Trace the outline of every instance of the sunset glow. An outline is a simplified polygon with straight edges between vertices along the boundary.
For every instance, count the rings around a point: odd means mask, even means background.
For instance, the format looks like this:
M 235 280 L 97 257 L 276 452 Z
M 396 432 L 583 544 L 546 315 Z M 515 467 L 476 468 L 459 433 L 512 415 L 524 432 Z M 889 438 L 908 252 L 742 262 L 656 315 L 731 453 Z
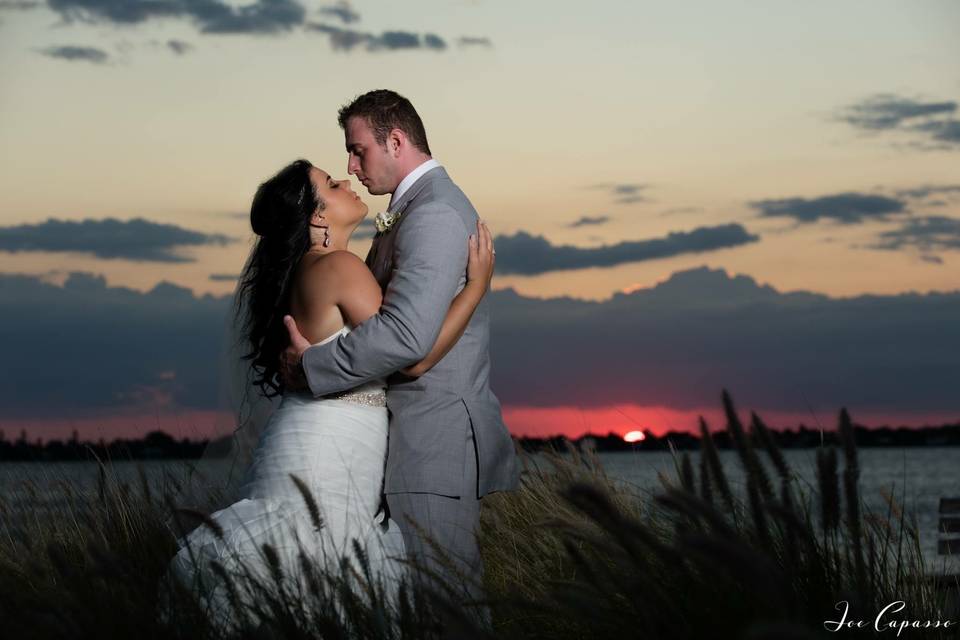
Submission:
M 297 157 L 307 159 L 337 178 L 347 178 L 370 208 L 348 249 L 363 259 L 371 246 L 376 212 L 388 209 L 389 195 L 371 195 L 348 171 L 337 109 L 365 90 L 388 87 L 411 99 L 427 128 L 430 149 L 491 229 L 499 252 L 490 292 L 490 384 L 516 437 L 607 435 L 648 445 L 666 433 L 724 429 L 721 389 L 776 428 L 834 428 L 842 406 L 858 424 L 904 426 L 951 424 L 960 419 L 956 390 L 960 253 L 960 95 L 956 81 L 958 2 L 871 2 L 869 30 L 857 4 L 794 3 L 790 20 L 749 3 L 609 3 L 558 11 L 555 3 L 414 3 L 356 0 L 347 11 L 331 0 L 230 0 L 208 15 L 190 3 L 150 3 L 130 13 L 108 0 L 0 2 L 0 149 L 0 327 L 7 366 L 0 374 L 0 437 L 42 439 L 136 437 L 155 429 L 194 439 L 222 432 L 221 348 L 233 290 L 254 241 L 248 213 L 257 186 Z

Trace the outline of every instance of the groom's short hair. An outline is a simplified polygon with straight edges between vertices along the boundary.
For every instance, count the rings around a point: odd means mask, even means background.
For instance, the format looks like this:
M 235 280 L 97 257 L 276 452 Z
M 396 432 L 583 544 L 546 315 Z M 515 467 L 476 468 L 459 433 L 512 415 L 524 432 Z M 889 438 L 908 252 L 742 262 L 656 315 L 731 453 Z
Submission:
M 410 101 L 392 90 L 379 89 L 365 93 L 339 109 L 338 121 L 341 128 L 345 130 L 349 118 L 362 117 L 371 128 L 377 143 L 384 147 L 391 130 L 401 129 L 414 146 L 427 155 L 431 155 L 422 121 Z

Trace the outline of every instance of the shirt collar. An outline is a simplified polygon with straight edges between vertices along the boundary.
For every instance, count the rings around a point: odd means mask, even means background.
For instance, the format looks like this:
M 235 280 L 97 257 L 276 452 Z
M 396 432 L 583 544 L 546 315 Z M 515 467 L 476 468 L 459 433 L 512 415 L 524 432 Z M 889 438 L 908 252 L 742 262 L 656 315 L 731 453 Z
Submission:
M 410 172 L 399 184 L 393 193 L 388 208 L 389 212 L 392 208 L 394 203 L 398 202 L 403 193 L 407 190 L 423 175 L 428 171 L 432 169 L 440 166 L 439 162 L 431 158 L 420 165 Z

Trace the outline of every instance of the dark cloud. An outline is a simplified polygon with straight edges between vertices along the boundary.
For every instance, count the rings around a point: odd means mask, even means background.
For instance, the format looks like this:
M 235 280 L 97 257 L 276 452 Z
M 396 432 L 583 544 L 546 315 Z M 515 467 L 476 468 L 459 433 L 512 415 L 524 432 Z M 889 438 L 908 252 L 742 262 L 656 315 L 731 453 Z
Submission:
M 348 2 L 344 1 L 336 4 L 324 6 L 318 9 L 318 13 L 338 18 L 345 24 L 351 24 L 360 20 L 361 16 L 352 8 Z
M 605 224 L 607 222 L 611 219 L 609 216 L 603 215 L 598 216 L 583 216 L 577 220 L 567 225 L 569 228 L 576 228 L 584 226 L 593 226 Z
M 912 248 L 927 252 L 960 249 L 960 220 L 943 216 L 927 216 L 908 219 L 897 229 L 885 231 L 878 234 L 878 241 L 868 248 L 890 250 L 900 250 L 908 248 Z
M 686 232 L 671 232 L 665 237 L 643 240 L 621 242 L 617 244 L 586 248 L 567 245 L 555 246 L 542 236 L 534 236 L 522 231 L 510 236 L 499 236 L 494 240 L 498 250 L 497 273 L 501 275 L 515 274 L 534 275 L 551 271 L 613 266 L 618 264 L 656 259 L 733 247 L 758 241 L 760 237 L 750 233 L 740 224 L 727 224 L 711 227 L 702 227 Z
M 390 51 L 412 49 L 443 51 L 449 49 L 445 38 L 433 33 L 422 34 L 403 30 L 389 30 L 376 34 L 339 26 L 307 21 L 307 12 L 300 0 L 257 0 L 240 5 L 226 0 L 47 0 L 47 6 L 61 16 L 66 23 L 76 22 L 129 26 L 160 19 L 177 19 L 191 22 L 204 34 L 280 34 L 302 29 L 327 35 L 333 48 L 344 52 L 359 49 L 369 51 Z M 360 15 L 346 2 L 321 6 L 316 12 L 349 25 L 359 21 Z M 191 48 L 186 42 L 170 40 L 167 45 L 174 53 L 183 54 Z
M 241 275 L 237 274 L 233 274 L 215 273 L 209 275 L 209 280 L 216 282 L 230 282 L 237 281 Z
M 0 228 L 0 251 L 13 252 L 33 251 L 89 253 L 101 258 L 111 258 L 158 262 L 193 262 L 192 258 L 180 254 L 176 250 L 182 247 L 216 244 L 221 245 L 231 242 L 231 238 L 217 234 L 206 234 L 182 228 L 175 225 L 156 223 L 140 218 L 127 221 L 108 219 L 100 220 L 64 221 L 53 219 L 37 224 L 27 224 Z
M 750 408 L 789 411 L 834 411 L 844 405 L 854 412 L 871 410 L 948 412 L 960 410 L 956 386 L 960 371 L 960 292 L 835 298 L 803 291 L 784 293 L 745 277 L 703 267 L 675 273 L 665 282 L 600 302 L 561 298 L 541 299 L 524 297 L 510 290 L 490 292 L 492 387 L 504 403 L 516 405 L 598 407 L 621 402 L 689 409 L 715 405 L 721 388 L 728 388 Z M 168 406 L 217 409 L 220 353 L 230 298 L 198 295 L 166 283 L 144 293 L 108 286 L 102 278 L 73 273 L 62 288 L 28 276 L 0 275 L 0 334 L 18 337 L 4 345 L 4 359 L 16 366 L 0 367 L 0 416 L 75 416 L 82 410 L 115 411 L 124 405 L 163 402 Z
M 919 123 L 913 127 L 914 130 L 928 133 L 933 140 L 941 143 L 945 143 L 944 147 L 937 148 L 953 147 L 955 146 L 960 147 L 960 120 L 931 120 L 931 121 Z
M 193 49 L 192 45 L 181 40 L 171 39 L 166 42 L 167 48 L 177 55 L 184 55 Z
M 960 185 L 923 185 L 923 186 L 906 189 L 902 189 L 895 192 L 897 196 L 902 198 L 925 199 L 933 195 L 950 194 L 948 195 L 956 194 L 960 195 Z
M 491 39 L 487 37 L 475 37 L 465 36 L 458 39 L 458 45 L 461 47 L 471 47 L 475 46 L 480 47 L 492 48 L 493 45 Z
M 945 149 L 960 148 L 960 121 L 954 117 L 958 109 L 958 103 L 954 101 L 940 101 L 924 102 L 891 94 L 878 94 L 841 109 L 833 118 L 859 129 L 871 132 L 882 132 L 895 131 L 923 134 L 923 141 L 914 144 L 915 147 L 930 149 Z
M 414 33 L 402 31 L 386 31 L 381 35 L 381 40 L 384 47 L 390 49 L 396 49 L 419 48 L 421 45 L 420 36 Z
M 202 32 L 227 34 L 232 33 L 246 33 L 271 34 L 289 31 L 303 24 L 306 12 L 303 6 L 294 0 L 260 0 L 253 4 L 236 8 L 211 0 L 198 0 L 197 5 L 205 9 L 201 12 L 195 12 L 193 17 L 198 23 Z
M 447 46 L 446 42 L 441 38 L 434 34 L 424 34 L 424 46 L 427 48 L 437 50 L 445 50 Z
M 308 23 L 305 28 L 310 31 L 327 35 L 331 46 L 335 50 L 348 52 L 358 49 L 374 52 L 410 49 L 429 49 L 441 51 L 447 48 L 446 42 L 441 38 L 433 34 L 420 35 L 415 33 L 403 31 L 386 31 L 379 35 L 373 34 L 321 23 Z
M 74 272 L 61 287 L 28 276 L 0 274 L 0 332 L 20 338 L 4 342 L 4 359 L 17 365 L 0 370 L 0 415 L 36 417 L 71 415 L 74 410 L 114 411 L 133 404 L 150 411 L 154 402 L 190 408 L 216 408 L 219 400 L 217 375 L 229 307 L 228 298 L 196 297 L 189 290 L 163 283 L 146 293 L 106 285 L 104 278 Z
M 621 204 L 629 204 L 638 202 L 649 201 L 646 197 L 641 194 L 641 191 L 649 188 L 649 185 L 629 183 L 622 183 L 618 184 L 610 183 L 594 184 L 587 188 L 605 191 L 612 197 L 614 203 Z
M 841 405 L 856 410 L 960 411 L 956 385 L 960 369 L 960 292 L 835 298 L 807 292 L 782 293 L 745 276 L 729 277 L 724 271 L 701 268 L 675 273 L 666 282 L 603 302 L 563 299 L 535 300 L 504 290 L 491 294 L 493 386 L 503 402 L 528 405 L 599 406 L 625 402 L 690 409 L 715 404 L 722 386 L 743 395 L 747 406 L 780 410 L 837 410 Z
M 49 57 L 61 59 L 69 61 L 77 61 L 88 62 L 96 64 L 105 64 L 109 59 L 109 54 L 102 50 L 97 48 L 82 46 L 75 46 L 69 45 L 65 46 L 50 47 L 40 50 L 42 54 Z
M 845 108 L 838 117 L 849 124 L 862 129 L 879 130 L 894 129 L 909 121 L 927 118 L 934 115 L 951 114 L 957 110 L 957 103 L 953 101 L 933 102 L 920 102 L 890 94 L 878 94 Z
M 813 198 L 796 197 L 783 199 L 770 199 L 751 202 L 750 206 L 760 211 L 761 217 L 787 217 L 795 219 L 799 223 L 812 223 L 822 218 L 835 220 L 844 224 L 860 223 L 866 220 L 886 220 L 891 215 L 908 213 L 905 203 L 900 200 L 886 196 L 851 192 L 830 195 Z
M 179 18 L 191 20 L 202 32 L 227 34 L 232 33 L 273 34 L 288 31 L 303 24 L 306 12 L 303 6 L 295 0 L 261 0 L 237 7 L 218 0 L 48 0 L 48 6 L 59 14 L 67 21 L 79 21 L 91 23 L 110 23 L 118 25 L 129 25 L 138 24 L 154 18 Z
M 152 0 L 145 2 L 122 0 L 47 0 L 47 4 L 50 9 L 60 14 L 63 19 L 69 22 L 76 21 L 92 23 L 104 22 L 120 24 L 135 24 L 157 17 L 167 17 L 190 16 L 190 7 L 200 3 L 184 2 L 177 0 Z

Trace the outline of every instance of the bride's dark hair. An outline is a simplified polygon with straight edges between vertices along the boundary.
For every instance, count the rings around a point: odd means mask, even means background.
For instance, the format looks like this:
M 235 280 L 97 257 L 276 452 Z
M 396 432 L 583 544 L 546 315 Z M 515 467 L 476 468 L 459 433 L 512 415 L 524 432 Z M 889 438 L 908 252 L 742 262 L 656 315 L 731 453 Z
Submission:
M 252 384 L 259 387 L 263 396 L 272 397 L 282 393 L 282 385 L 278 376 L 280 355 L 288 343 L 288 335 L 281 319 L 290 312 L 291 284 L 298 265 L 310 247 L 310 218 L 316 210 L 324 208 L 324 203 L 317 195 L 310 179 L 311 162 L 299 158 L 258 187 L 251 206 L 250 220 L 253 231 L 259 236 L 241 276 L 237 293 L 236 318 L 249 351 L 243 357 L 251 362 L 253 371 Z

